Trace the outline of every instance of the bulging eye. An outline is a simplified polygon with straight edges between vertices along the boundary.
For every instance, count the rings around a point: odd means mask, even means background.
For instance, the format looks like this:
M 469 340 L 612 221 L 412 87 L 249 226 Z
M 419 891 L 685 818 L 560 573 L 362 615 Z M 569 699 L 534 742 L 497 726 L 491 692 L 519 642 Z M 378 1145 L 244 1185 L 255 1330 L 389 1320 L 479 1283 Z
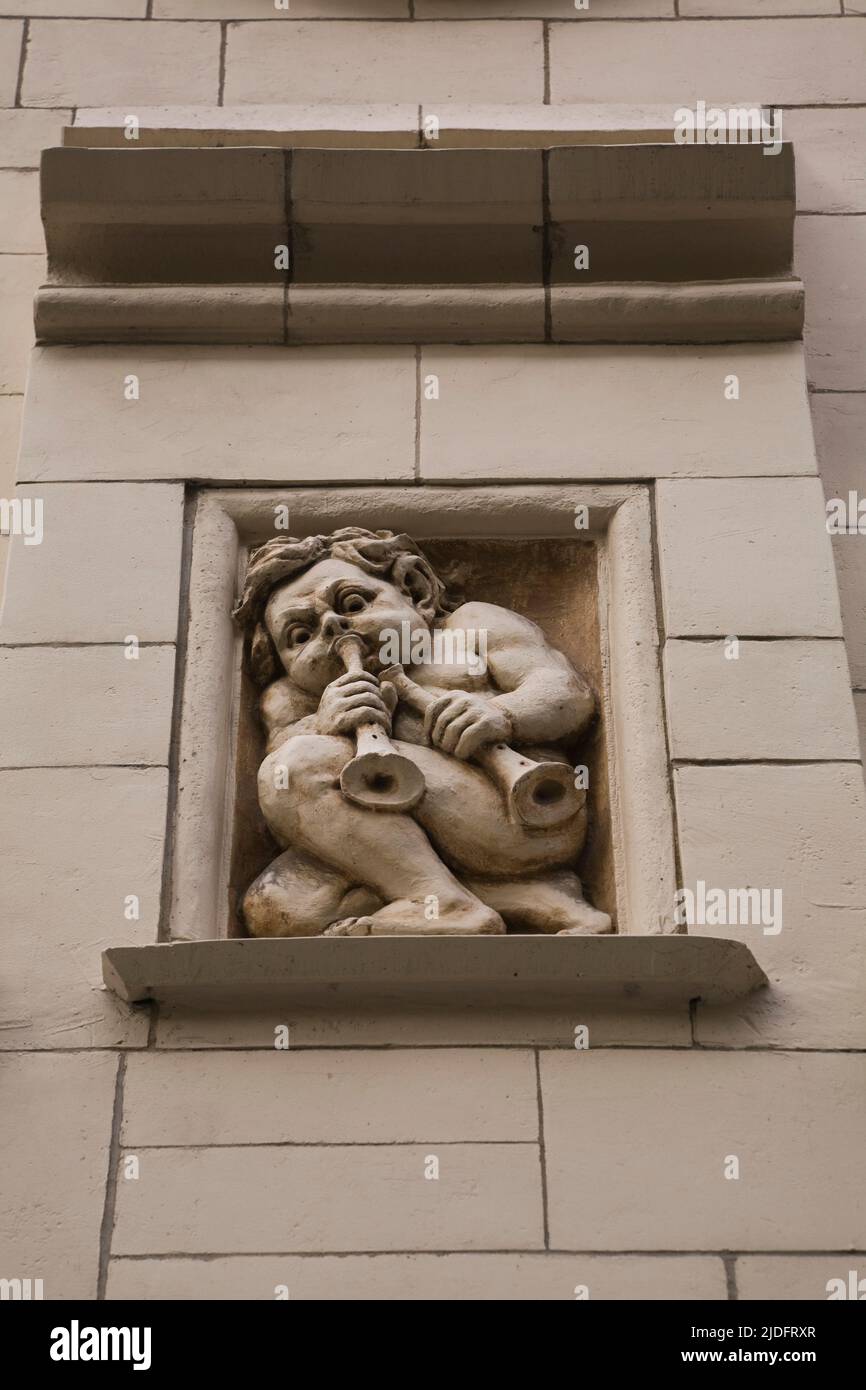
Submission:
M 340 607 L 342 612 L 348 614 L 358 613 L 364 610 L 367 605 L 366 600 L 360 593 L 349 593 L 342 596 L 340 602 Z
M 292 647 L 300 646 L 309 641 L 312 635 L 308 628 L 299 625 L 292 627 L 287 635 L 288 645 Z

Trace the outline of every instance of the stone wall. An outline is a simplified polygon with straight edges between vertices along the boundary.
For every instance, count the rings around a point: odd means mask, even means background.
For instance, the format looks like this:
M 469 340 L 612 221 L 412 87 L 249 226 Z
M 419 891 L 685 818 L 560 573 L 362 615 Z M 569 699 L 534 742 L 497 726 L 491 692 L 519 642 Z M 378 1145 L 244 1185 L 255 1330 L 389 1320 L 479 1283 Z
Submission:
M 162 894 L 186 478 L 274 480 L 288 416 L 302 467 L 290 481 L 404 480 L 415 458 L 417 365 L 413 349 L 38 349 L 20 480 L 43 496 L 56 522 L 12 570 L 0 644 L 4 709 L 0 747 L 0 845 L 5 928 L 2 1100 L 9 1146 L 0 1220 L 1 1277 L 44 1278 L 46 1297 L 270 1297 L 284 1284 L 294 1297 L 573 1298 L 580 1284 L 595 1298 L 825 1298 L 826 1280 L 866 1266 L 866 1216 L 862 1208 L 864 993 L 864 800 L 818 486 L 791 430 L 789 454 L 745 468 L 728 442 L 727 466 L 657 484 L 667 699 L 683 880 L 781 884 L 790 916 L 769 969 L 775 995 L 759 1008 L 583 1011 L 580 1016 L 256 1018 L 125 1007 L 97 985 L 101 946 L 155 940 Z M 469 104 L 763 102 L 779 105 L 797 150 L 797 269 L 807 285 L 806 366 L 824 493 L 842 497 L 860 486 L 859 452 L 866 416 L 866 225 L 866 4 L 836 0 L 591 0 L 586 16 L 559 0 L 292 0 L 289 16 L 258 0 L 6 0 L 0 6 L 0 291 L 11 308 L 0 321 L 0 496 L 12 491 L 35 287 L 44 279 L 37 160 L 81 108 L 347 102 Z M 544 349 L 430 347 L 423 358 L 447 385 L 438 413 L 421 419 L 418 455 L 430 481 L 486 481 L 566 477 L 561 444 L 577 427 Z M 866 552 L 862 536 L 834 540 L 851 683 L 866 715 Z M 246 458 L 224 447 L 219 411 L 234 391 L 257 422 Z M 754 651 L 719 701 L 710 647 L 733 631 Z M 792 347 L 705 349 L 759 376 Z M 290 394 L 268 386 L 271 355 L 298 352 Z M 124 409 L 123 370 L 140 372 L 145 386 L 134 416 Z M 760 516 L 759 556 L 790 584 L 763 591 L 753 542 Z M 142 644 L 138 662 L 122 661 L 118 645 L 132 632 Z M 771 703 L 780 688 L 799 692 L 782 721 Z M 274 1051 L 274 1027 L 292 1026 L 290 1050 Z M 761 426 L 746 398 L 737 430 Z M 709 436 L 724 441 L 727 424 L 704 420 Z M 740 1180 L 724 1177 L 729 1155 L 740 1158 Z M 568 369 L 584 349 L 554 349 Z M 580 1025 L 589 1027 L 589 1051 L 573 1046 Z M 137 920 L 124 916 L 129 894 L 140 900 Z

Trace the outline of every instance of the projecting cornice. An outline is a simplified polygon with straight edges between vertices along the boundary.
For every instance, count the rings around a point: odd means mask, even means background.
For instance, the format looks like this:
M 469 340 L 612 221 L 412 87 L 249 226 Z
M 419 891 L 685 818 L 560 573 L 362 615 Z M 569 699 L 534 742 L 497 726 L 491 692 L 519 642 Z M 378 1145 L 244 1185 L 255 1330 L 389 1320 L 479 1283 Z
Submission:
M 42 342 L 124 341 L 285 343 L 370 342 L 712 342 L 798 338 L 802 325 L 802 286 L 791 272 L 794 195 L 792 147 L 768 156 L 759 145 L 589 144 L 583 131 L 580 143 L 543 148 L 520 144 L 483 148 L 151 147 L 51 149 L 43 155 L 42 190 L 50 279 L 37 295 L 36 332 Z

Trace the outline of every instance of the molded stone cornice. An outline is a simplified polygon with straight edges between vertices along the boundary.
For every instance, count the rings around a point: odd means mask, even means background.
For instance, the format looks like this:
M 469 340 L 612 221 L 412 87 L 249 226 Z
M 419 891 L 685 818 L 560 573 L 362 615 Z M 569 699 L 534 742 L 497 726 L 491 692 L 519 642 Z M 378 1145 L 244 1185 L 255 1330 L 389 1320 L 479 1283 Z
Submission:
M 791 271 L 794 202 L 792 147 L 768 157 L 761 147 L 634 143 L 472 148 L 58 148 L 43 155 L 42 188 L 50 280 L 37 296 L 36 333 L 43 342 L 141 341 L 290 343 L 459 341 L 470 342 L 703 342 L 797 338 L 802 328 L 802 287 Z

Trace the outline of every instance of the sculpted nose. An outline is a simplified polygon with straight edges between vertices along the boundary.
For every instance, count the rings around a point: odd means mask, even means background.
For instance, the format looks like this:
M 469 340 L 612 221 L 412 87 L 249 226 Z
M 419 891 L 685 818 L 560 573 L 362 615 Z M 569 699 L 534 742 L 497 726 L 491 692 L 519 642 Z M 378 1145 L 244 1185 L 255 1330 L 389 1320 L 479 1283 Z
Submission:
M 322 620 L 320 626 L 320 630 L 324 639 L 331 639 L 335 638 L 345 631 L 349 631 L 349 625 L 347 621 L 332 611 L 328 611 Z

